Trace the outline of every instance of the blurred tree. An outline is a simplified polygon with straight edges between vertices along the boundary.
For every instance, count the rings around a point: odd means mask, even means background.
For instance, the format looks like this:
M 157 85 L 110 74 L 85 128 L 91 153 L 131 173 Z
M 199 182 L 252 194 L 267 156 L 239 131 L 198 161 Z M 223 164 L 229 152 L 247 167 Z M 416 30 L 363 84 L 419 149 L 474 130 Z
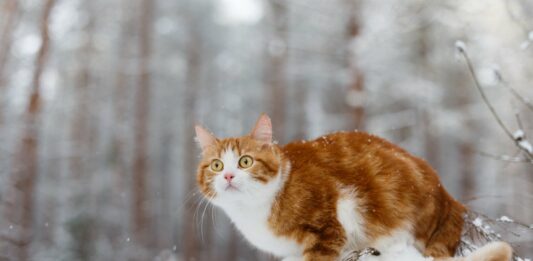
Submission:
M 150 245 L 149 240 L 150 222 L 150 218 L 148 202 L 148 190 L 147 182 L 149 169 L 148 166 L 148 153 L 149 149 L 148 140 L 150 103 L 151 97 L 151 72 L 153 67 L 151 61 L 153 29 L 153 17 L 155 1 L 151 0 L 141 0 L 140 10 L 141 14 L 139 21 L 139 49 L 138 82 L 139 86 L 137 92 L 136 100 L 135 133 L 135 137 L 136 145 L 134 155 L 133 178 L 133 189 L 132 193 L 133 199 L 132 203 L 133 233 L 137 243 L 146 246 Z
M 287 111 L 287 107 L 288 93 L 287 94 L 288 84 L 287 74 L 288 66 L 288 38 L 288 5 L 280 0 L 268 0 L 266 9 L 267 15 L 267 34 L 264 57 L 264 75 L 265 93 L 268 98 L 268 107 L 274 128 L 274 137 L 285 141 L 287 133 L 285 129 L 285 119 Z
M 352 109 L 352 121 L 353 123 L 352 128 L 361 130 L 365 129 L 365 101 L 366 101 L 364 85 L 364 75 L 357 65 L 357 58 L 354 52 L 355 51 L 354 44 L 360 33 L 360 20 L 358 13 L 360 9 L 359 4 L 360 6 L 359 0 L 345 0 L 349 16 L 347 25 L 346 26 L 346 34 L 345 38 L 346 40 L 344 48 L 348 49 L 347 58 L 347 62 L 346 69 L 349 75 L 348 94 L 348 102 Z
M 69 165 L 69 179 L 72 185 L 68 190 L 68 198 L 70 211 L 75 214 L 68 217 L 69 229 L 72 238 L 71 251 L 73 258 L 84 260 L 90 260 L 94 245 L 85 242 L 92 241 L 97 234 L 97 219 L 93 218 L 89 209 L 91 197 L 89 185 L 93 175 L 91 169 L 93 165 L 92 158 L 88 155 L 94 155 L 95 138 L 94 133 L 95 126 L 91 114 L 87 113 L 95 102 L 90 94 L 95 92 L 94 88 L 94 78 L 92 69 L 93 61 L 96 57 L 94 53 L 94 47 L 96 28 L 96 20 L 95 13 L 96 5 L 94 1 L 82 2 L 81 11 L 87 19 L 80 30 L 82 35 L 80 45 L 76 52 L 78 65 L 73 78 L 72 100 L 74 105 L 71 112 L 70 130 L 71 144 L 70 151 L 71 155 Z
M 8 198 L 4 201 L 3 214 L 11 225 L 17 227 L 17 234 L 4 235 L 3 240 L 8 242 L 8 249 L 4 251 L 19 260 L 29 260 L 29 249 L 32 242 L 33 234 L 34 202 L 36 182 L 38 171 L 38 140 L 40 127 L 41 99 L 41 78 L 46 65 L 50 46 L 49 25 L 52 10 L 57 1 L 53 0 L 46 0 L 43 6 L 42 16 L 40 22 L 40 29 L 41 43 L 35 61 L 33 74 L 31 84 L 31 90 L 29 99 L 24 116 L 24 122 L 22 134 L 22 139 L 16 152 L 9 184 L 11 185 L 8 189 Z
M 199 234 L 196 228 L 197 220 L 195 220 L 195 213 L 202 202 L 195 201 L 198 198 L 189 199 L 197 192 L 196 185 L 196 168 L 195 163 L 197 160 L 194 152 L 198 149 L 194 140 L 195 134 L 194 128 L 196 121 L 197 101 L 199 97 L 199 93 L 202 87 L 201 83 L 203 55 L 204 40 L 203 35 L 205 32 L 200 29 L 204 27 L 197 26 L 201 21 L 194 15 L 196 11 L 193 5 L 187 4 L 187 12 L 184 18 L 187 30 L 187 39 L 185 48 L 186 62 L 185 95 L 186 99 L 182 106 L 184 115 L 184 122 L 182 126 L 184 138 L 183 154 L 185 163 L 183 180 L 185 185 L 185 196 L 188 200 L 185 203 L 185 209 L 181 223 L 183 229 L 180 239 L 182 243 L 184 260 L 190 260 L 200 257 L 201 253 L 201 243 Z
M 5 91 L 4 86 L 6 76 L 5 76 L 8 60 L 11 50 L 13 39 L 13 33 L 20 15 L 19 2 L 16 0 L 6 0 L 1 4 L 0 8 L 0 13 L 4 17 L 0 21 L 0 65 L 0 92 Z M 3 124 L 3 119 L 4 99 L 0 97 L 0 126 L 4 125 Z

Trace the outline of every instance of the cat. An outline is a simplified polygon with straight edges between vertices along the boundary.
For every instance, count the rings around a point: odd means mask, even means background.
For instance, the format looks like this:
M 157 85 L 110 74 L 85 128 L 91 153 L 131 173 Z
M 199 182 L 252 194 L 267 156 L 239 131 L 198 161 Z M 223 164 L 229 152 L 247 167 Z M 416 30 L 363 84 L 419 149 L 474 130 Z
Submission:
M 219 139 L 199 125 L 195 126 L 197 141 L 202 151 L 202 156 L 197 173 L 197 180 L 200 191 L 211 203 L 223 209 L 240 232 L 252 245 L 283 260 L 328 261 L 340 260 L 344 254 L 371 246 L 380 251 L 382 255 L 367 260 L 398 260 L 398 253 L 414 252 L 421 258 L 431 257 L 440 260 L 464 260 L 448 258 L 453 257 L 460 240 L 466 208 L 448 194 L 441 184 L 435 171 L 425 162 L 382 138 L 362 132 L 339 132 L 323 136 L 311 141 L 298 141 L 281 146 L 273 142 L 271 120 L 266 114 L 262 114 L 250 134 L 242 137 Z M 470 260 L 509 260 L 512 251 L 506 243 L 494 243 L 474 253 Z

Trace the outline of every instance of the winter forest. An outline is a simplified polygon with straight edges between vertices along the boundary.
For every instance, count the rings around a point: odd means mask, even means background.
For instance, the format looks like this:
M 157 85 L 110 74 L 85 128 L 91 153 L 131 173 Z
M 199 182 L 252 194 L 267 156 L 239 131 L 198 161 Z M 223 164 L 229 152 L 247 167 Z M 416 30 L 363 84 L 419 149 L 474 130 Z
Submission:
M 196 186 L 195 176 L 200 150 L 194 140 L 194 124 L 200 123 L 221 137 L 247 134 L 262 111 L 268 113 L 273 121 L 275 139 L 281 144 L 297 139 L 311 139 L 335 130 L 364 130 L 383 137 L 427 160 L 438 172 L 444 185 L 453 196 L 473 209 L 494 218 L 505 216 L 528 225 L 533 224 L 533 125 L 533 2 L 528 0 L 327 0 L 0 0 L 0 260 L 277 260 L 252 248 L 232 226 L 225 214 L 203 200 Z M 524 251 L 533 252 L 531 237 L 513 243 Z

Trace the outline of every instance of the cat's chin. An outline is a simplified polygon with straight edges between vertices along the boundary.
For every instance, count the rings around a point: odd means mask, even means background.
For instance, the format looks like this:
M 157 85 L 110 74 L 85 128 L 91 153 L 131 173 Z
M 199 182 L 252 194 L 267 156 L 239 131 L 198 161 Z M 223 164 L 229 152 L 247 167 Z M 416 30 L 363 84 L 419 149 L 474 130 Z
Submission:
M 224 191 L 227 192 L 241 192 L 239 188 L 236 186 L 229 184 L 225 186 Z

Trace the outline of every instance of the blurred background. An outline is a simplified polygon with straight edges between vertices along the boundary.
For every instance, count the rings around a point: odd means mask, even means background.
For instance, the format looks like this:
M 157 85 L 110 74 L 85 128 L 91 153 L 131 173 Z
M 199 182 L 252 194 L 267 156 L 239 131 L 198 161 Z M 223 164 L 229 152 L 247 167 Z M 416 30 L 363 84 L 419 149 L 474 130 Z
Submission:
M 524 0 L 176 0 L 0 0 L 0 260 L 276 260 L 250 247 L 231 225 L 223 213 L 204 202 L 195 185 L 196 164 L 201 153 L 193 141 L 195 123 L 201 123 L 220 137 L 247 134 L 262 111 L 272 116 L 277 141 L 282 145 L 295 139 L 307 139 L 338 130 L 365 130 L 384 137 L 432 163 L 448 190 L 465 204 L 496 219 L 505 215 L 526 224 L 533 224 L 533 164 L 499 125 L 479 95 L 462 53 L 456 47 L 465 48 L 481 86 L 509 131 L 522 130 L 533 135 L 533 85 L 533 1 Z

